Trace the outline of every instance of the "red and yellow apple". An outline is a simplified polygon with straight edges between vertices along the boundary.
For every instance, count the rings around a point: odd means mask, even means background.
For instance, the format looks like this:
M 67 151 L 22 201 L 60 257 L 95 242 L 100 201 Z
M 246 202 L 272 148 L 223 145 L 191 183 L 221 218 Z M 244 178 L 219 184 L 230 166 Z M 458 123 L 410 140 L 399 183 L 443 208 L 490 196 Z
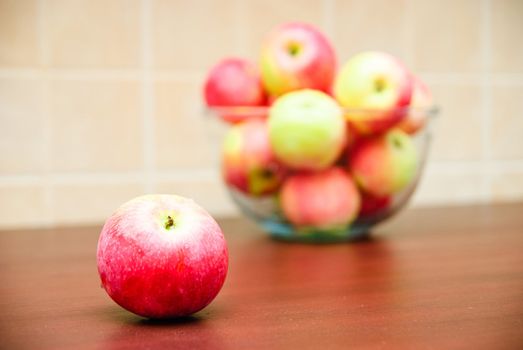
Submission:
M 412 182 L 416 174 L 418 159 L 417 151 L 409 135 L 398 129 L 392 129 L 386 133 L 373 137 L 364 139 L 360 141 L 355 149 L 351 152 L 349 162 L 350 169 L 356 182 L 363 191 L 371 195 L 378 197 L 383 197 L 396 193 L 404 188 Z
M 334 94 L 339 103 L 347 109 L 346 115 L 350 122 L 357 128 L 360 133 L 368 135 L 383 132 L 401 121 L 410 102 L 413 88 L 411 75 L 401 62 L 391 55 L 382 52 L 371 51 L 358 54 L 348 60 L 337 75 L 334 86 Z
M 288 92 L 300 89 L 314 89 L 329 92 L 335 75 L 336 67 L 336 58 L 333 48 L 325 36 L 317 29 L 309 24 L 299 23 L 287 23 L 276 28 L 268 36 L 262 46 L 260 62 L 262 79 L 264 85 L 270 96 L 276 97 Z
M 97 263 L 102 285 L 111 298 L 122 307 L 140 316 L 152 318 L 169 318 L 189 315 L 202 309 L 212 301 L 221 289 L 225 280 L 228 266 L 228 253 L 226 243 L 220 227 L 212 217 L 192 200 L 173 195 L 146 195 L 134 199 L 122 205 L 106 222 L 100 234 L 97 251 Z
M 226 183 L 243 192 L 255 196 L 259 196 L 273 193 L 277 190 L 281 183 L 285 173 L 285 170 L 277 160 L 270 146 L 266 119 L 260 118 L 252 118 L 238 124 L 233 125 L 228 131 L 224 139 L 222 150 L 222 175 Z
M 348 173 L 339 167 L 332 167 L 319 172 L 304 172 L 295 174 L 287 178 L 282 187 L 280 195 L 281 207 L 286 218 L 296 227 L 309 227 L 321 229 L 335 229 L 344 227 L 350 224 L 355 218 L 360 206 L 360 195 L 353 180 Z
M 276 100 L 269 110 L 268 124 L 270 144 L 277 158 L 285 165 L 293 169 L 308 170 L 322 170 L 334 163 L 341 153 L 346 141 L 346 123 L 341 109 L 333 98 L 322 92 L 315 90 L 300 90 L 285 94 Z
M 412 98 L 410 104 L 409 111 L 406 117 L 395 126 L 409 134 L 413 135 L 424 126 L 428 115 L 428 111 L 433 105 L 432 95 L 429 89 L 418 77 L 414 77 L 414 88 Z
M 254 107 L 266 105 L 266 96 L 257 67 L 251 62 L 241 58 L 228 58 L 221 61 L 213 67 L 208 75 L 204 88 L 204 92 L 206 103 L 210 107 L 226 109 L 230 109 L 233 113 L 221 113 L 222 118 L 227 121 L 233 123 L 246 119 L 241 107 Z

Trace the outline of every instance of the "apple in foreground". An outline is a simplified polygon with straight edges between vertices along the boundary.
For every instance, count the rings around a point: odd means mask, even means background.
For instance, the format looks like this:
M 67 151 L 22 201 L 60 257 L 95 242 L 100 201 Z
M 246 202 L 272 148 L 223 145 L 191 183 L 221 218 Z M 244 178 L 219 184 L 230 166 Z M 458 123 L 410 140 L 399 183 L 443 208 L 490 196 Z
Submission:
M 409 135 L 398 129 L 393 129 L 384 134 L 369 138 L 360 141 L 355 149 L 350 153 L 349 166 L 355 180 L 365 193 L 378 197 L 384 197 L 395 193 L 401 190 L 411 183 L 415 177 L 418 161 L 417 151 Z
M 319 172 L 299 173 L 291 176 L 284 182 L 280 195 L 281 206 L 286 218 L 296 227 L 309 227 L 327 230 L 343 228 L 350 224 L 355 218 L 360 206 L 360 195 L 354 182 L 348 173 L 339 167 L 332 167 Z
M 330 92 L 336 69 L 336 59 L 333 47 L 324 35 L 317 29 L 309 24 L 301 23 L 287 23 L 278 27 L 271 32 L 262 45 L 260 62 L 262 79 L 264 85 L 270 96 L 276 97 L 288 92 L 300 89 L 313 89 Z
M 232 113 L 222 113 L 221 115 L 224 120 L 233 123 L 243 120 L 242 108 L 262 106 L 266 104 L 266 96 L 257 67 L 249 61 L 241 58 L 228 58 L 221 61 L 213 67 L 208 75 L 204 88 L 204 94 L 206 102 L 209 107 L 217 107 L 226 109 L 230 109 Z
M 285 165 L 293 169 L 310 170 L 322 170 L 333 164 L 342 152 L 346 141 L 347 129 L 342 110 L 333 98 L 322 92 L 315 90 L 300 90 L 285 94 L 276 100 L 269 110 L 268 126 L 270 143 L 277 158 Z
M 408 114 L 397 126 L 400 129 L 409 134 L 413 135 L 424 126 L 428 115 L 428 109 L 433 106 L 433 100 L 432 95 L 429 89 L 418 77 L 414 77 L 414 88 Z
M 391 55 L 382 52 L 371 51 L 358 54 L 347 61 L 338 74 L 334 86 L 334 95 L 341 105 L 349 110 L 345 114 L 360 133 L 368 135 L 383 132 L 402 120 L 405 115 L 405 110 L 410 103 L 413 87 L 411 75 L 401 62 Z
M 122 307 L 140 316 L 151 318 L 168 318 L 184 316 L 197 312 L 210 303 L 219 292 L 224 282 L 228 267 L 228 252 L 225 239 L 219 226 L 209 214 L 192 200 L 173 195 L 146 195 L 134 199 L 122 205 L 106 222 L 101 232 L 98 244 L 97 255 L 98 270 L 103 287 L 112 299 Z
M 285 174 L 284 168 L 277 160 L 270 146 L 266 119 L 260 118 L 253 118 L 232 126 L 228 131 L 224 139 L 222 150 L 222 175 L 226 183 L 247 194 L 258 196 L 274 193 L 279 187 Z

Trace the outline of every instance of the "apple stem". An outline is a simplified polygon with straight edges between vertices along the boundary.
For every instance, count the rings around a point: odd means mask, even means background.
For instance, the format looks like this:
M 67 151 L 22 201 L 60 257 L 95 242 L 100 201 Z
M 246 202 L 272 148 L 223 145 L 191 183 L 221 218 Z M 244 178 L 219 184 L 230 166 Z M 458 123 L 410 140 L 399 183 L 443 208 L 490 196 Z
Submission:
M 174 226 L 174 221 L 172 217 L 168 215 L 167 220 L 165 224 L 165 228 L 168 229 L 169 229 Z

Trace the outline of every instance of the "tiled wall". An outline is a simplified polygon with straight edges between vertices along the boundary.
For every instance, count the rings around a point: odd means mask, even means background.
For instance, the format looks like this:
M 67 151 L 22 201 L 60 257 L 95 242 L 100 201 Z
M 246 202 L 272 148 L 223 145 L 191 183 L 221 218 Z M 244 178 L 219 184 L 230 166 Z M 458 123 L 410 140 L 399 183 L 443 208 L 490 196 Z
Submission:
M 202 111 L 200 90 L 206 70 L 219 58 L 228 55 L 240 55 L 255 58 L 263 35 L 276 24 L 291 20 L 309 21 L 323 29 L 335 42 L 341 62 L 360 50 L 377 49 L 389 51 L 402 59 L 429 84 L 443 112 L 436 125 L 436 137 L 429 165 L 413 205 L 523 200 L 523 0 L 374 0 L 370 1 L 328 0 L 185 1 L 169 0 L 0 0 L 0 227 L 88 223 L 100 223 L 122 202 L 143 192 L 171 192 L 191 196 L 218 216 L 233 213 L 234 209 L 220 183 L 216 163 L 216 141 L 212 141 Z

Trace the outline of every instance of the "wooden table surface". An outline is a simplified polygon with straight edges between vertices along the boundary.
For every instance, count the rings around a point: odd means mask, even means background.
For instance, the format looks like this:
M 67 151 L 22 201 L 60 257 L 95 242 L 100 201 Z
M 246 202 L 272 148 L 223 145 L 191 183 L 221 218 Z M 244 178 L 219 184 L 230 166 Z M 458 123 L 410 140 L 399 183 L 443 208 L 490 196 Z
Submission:
M 163 349 L 170 348 L 193 349 L 346 349 L 350 348 L 449 349 L 523 349 L 523 203 L 507 205 L 407 210 L 389 224 L 376 230 L 372 239 L 350 244 L 315 245 L 282 243 L 269 239 L 245 219 L 219 219 L 228 240 L 230 253 L 230 269 L 224 288 L 212 304 L 192 317 L 177 321 L 161 322 L 143 319 L 127 312 L 112 302 L 101 288 L 96 270 L 95 251 L 100 227 L 10 231 L 0 232 L 0 349 L 121 349 L 132 348 Z

